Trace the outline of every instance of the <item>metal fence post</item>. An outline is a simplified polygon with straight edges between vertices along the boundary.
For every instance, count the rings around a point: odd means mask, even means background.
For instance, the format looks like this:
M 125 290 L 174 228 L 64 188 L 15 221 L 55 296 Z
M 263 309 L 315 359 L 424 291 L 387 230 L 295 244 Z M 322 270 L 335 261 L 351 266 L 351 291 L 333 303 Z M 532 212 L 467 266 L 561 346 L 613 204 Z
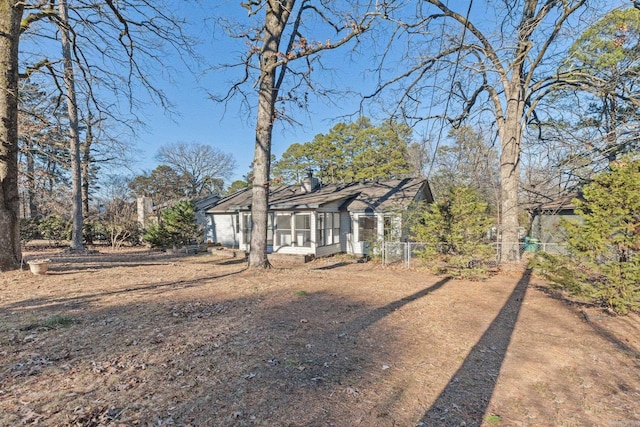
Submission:
M 407 268 L 410 268 L 411 264 L 411 249 L 410 242 L 404 242 L 403 245 L 403 251 L 406 257 L 406 264 Z

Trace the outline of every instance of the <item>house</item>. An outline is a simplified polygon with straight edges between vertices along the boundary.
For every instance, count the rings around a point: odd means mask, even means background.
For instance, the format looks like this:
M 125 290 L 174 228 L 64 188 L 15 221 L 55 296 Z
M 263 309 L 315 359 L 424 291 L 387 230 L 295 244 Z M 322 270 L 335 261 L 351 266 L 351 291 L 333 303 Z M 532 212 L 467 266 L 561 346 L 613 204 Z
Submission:
M 348 183 L 321 185 L 317 179 L 309 175 L 301 185 L 278 186 L 270 189 L 268 220 L 268 252 L 275 253 L 312 255 L 318 257 L 341 253 L 364 255 L 369 254 L 371 242 L 385 240 L 399 240 L 405 238 L 401 231 L 401 212 L 406 210 L 411 203 L 423 201 L 430 203 L 434 200 L 427 180 L 423 178 L 411 178 L 382 181 L 364 181 Z M 209 227 L 206 231 L 208 241 L 248 251 L 250 243 L 252 191 L 248 188 L 227 196 L 206 211 Z
M 546 244 L 562 244 L 566 243 L 566 237 L 560 223 L 562 219 L 581 219 L 575 212 L 575 205 L 572 201 L 580 196 L 576 193 L 572 193 L 540 205 L 532 211 L 532 222 L 530 235 L 541 243 Z

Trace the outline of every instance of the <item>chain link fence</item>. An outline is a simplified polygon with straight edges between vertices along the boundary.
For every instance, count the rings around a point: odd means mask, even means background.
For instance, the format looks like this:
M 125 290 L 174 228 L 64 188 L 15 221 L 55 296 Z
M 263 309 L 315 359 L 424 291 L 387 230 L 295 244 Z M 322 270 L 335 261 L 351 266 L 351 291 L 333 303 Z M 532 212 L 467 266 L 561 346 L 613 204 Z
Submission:
M 397 242 L 385 241 L 382 246 L 382 262 L 383 266 L 403 266 L 407 268 L 415 267 L 420 264 L 419 254 L 427 247 L 427 243 L 413 242 Z M 557 243 L 543 243 L 531 241 L 526 243 L 520 242 L 497 242 L 492 244 L 495 249 L 495 262 L 498 266 L 502 261 L 502 246 L 508 245 L 507 250 L 511 251 L 508 256 L 514 259 L 517 252 L 518 259 L 522 259 L 525 253 L 545 252 L 555 254 L 567 254 L 566 245 Z

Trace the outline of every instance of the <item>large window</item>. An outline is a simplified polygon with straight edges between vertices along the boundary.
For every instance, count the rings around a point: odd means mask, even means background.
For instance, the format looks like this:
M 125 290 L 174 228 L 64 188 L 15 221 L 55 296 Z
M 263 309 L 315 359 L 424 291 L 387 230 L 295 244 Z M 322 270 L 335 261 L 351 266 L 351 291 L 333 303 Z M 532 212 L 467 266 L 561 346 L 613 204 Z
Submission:
M 247 213 L 242 215 L 242 224 L 243 242 L 247 245 L 251 243 L 252 222 L 251 218 L 251 214 Z M 267 236 L 267 244 L 269 245 L 273 244 L 273 215 L 268 213 Z
M 243 236 L 243 240 L 244 244 L 250 244 L 251 240 L 251 228 L 252 230 L 251 214 L 244 214 L 242 215 L 243 221 L 243 230 L 242 228 Z
M 317 223 L 316 221 L 317 229 L 316 236 L 317 240 L 317 244 L 318 246 L 322 246 L 326 245 L 325 221 L 325 215 L 327 214 L 322 213 L 318 213 L 317 218 Z
M 360 216 L 358 219 L 358 240 L 361 242 L 372 242 L 377 240 L 377 217 L 373 216 Z
M 273 223 L 274 215 L 271 213 L 269 213 L 267 219 L 267 245 L 273 245 L 273 236 L 274 232 L 273 227 Z
M 317 233 L 318 245 L 321 246 L 336 244 L 340 242 L 340 213 L 318 213 L 317 220 Z
M 299 213 L 294 215 L 295 223 L 295 230 L 296 238 L 295 242 L 297 246 L 302 247 L 311 247 L 311 217 L 310 213 L 305 213 L 301 214 Z
M 284 214 L 276 214 L 276 239 L 275 246 L 290 246 L 292 242 L 291 235 L 291 216 L 288 212 Z

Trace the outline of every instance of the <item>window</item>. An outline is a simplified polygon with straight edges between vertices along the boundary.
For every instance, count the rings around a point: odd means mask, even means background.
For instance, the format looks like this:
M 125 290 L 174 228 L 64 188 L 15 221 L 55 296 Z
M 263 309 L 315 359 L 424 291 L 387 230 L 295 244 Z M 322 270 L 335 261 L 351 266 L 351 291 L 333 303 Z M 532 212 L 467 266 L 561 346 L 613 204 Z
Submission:
M 251 228 L 252 230 L 251 214 L 244 214 L 243 216 L 242 214 L 243 220 L 243 230 L 242 228 L 243 236 L 243 240 L 244 244 L 250 244 L 251 240 Z
M 389 215 L 385 215 L 383 219 L 384 221 L 384 241 L 398 241 L 399 237 L 398 228 L 393 216 Z
M 302 247 L 311 247 L 311 216 L 308 212 L 303 214 L 294 214 L 295 225 L 296 241 L 296 245 Z
M 318 245 L 321 246 L 336 244 L 340 242 L 340 213 L 318 213 L 317 218 L 317 233 Z
M 276 239 L 275 246 L 287 246 L 291 245 L 291 215 L 287 213 L 285 214 L 276 214 Z
M 326 245 L 325 235 L 326 237 L 324 226 L 325 228 L 325 218 L 326 214 L 324 213 L 318 213 L 317 216 L 317 224 L 316 222 L 317 228 L 316 226 L 317 232 L 317 240 L 318 246 L 322 246 Z
M 251 241 L 251 234 L 253 223 L 252 225 L 251 214 L 242 214 L 242 224 L 243 242 L 248 245 Z M 272 244 L 273 234 L 273 215 L 269 213 L 268 217 L 267 232 L 267 244 L 270 245 Z M 237 215 L 236 220 L 237 221 L 241 220 Z M 237 229 L 239 229 L 239 225 L 237 222 L 236 225 Z
M 358 219 L 358 240 L 361 242 L 372 242 L 377 239 L 377 218 L 374 216 L 360 216 Z
M 338 213 L 333 213 L 332 216 L 333 216 L 332 235 L 332 243 L 336 244 L 340 242 L 340 214 Z
M 273 245 L 273 236 L 274 232 L 273 227 L 273 217 L 274 217 L 272 213 L 269 213 L 267 219 L 267 245 Z

